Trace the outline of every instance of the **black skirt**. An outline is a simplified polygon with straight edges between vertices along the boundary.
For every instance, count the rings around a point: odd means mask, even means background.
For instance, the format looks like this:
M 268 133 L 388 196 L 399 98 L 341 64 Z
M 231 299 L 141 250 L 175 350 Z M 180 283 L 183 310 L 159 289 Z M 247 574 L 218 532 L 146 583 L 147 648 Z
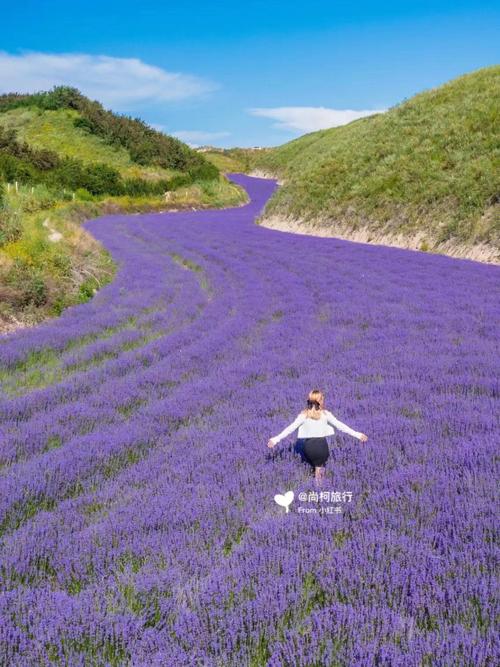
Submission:
M 315 467 L 320 467 L 326 464 L 329 457 L 329 449 L 327 440 L 325 436 L 321 437 L 305 438 L 303 441 L 303 451 L 304 457 L 308 463 Z

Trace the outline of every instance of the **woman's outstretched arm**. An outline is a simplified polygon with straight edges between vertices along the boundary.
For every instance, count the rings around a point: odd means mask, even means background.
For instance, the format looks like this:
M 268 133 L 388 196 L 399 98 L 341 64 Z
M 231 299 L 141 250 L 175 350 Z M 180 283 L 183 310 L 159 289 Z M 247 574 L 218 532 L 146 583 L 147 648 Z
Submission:
M 344 432 L 360 440 L 365 441 L 367 440 L 367 436 L 360 432 L 355 431 L 344 423 L 337 419 L 331 412 L 326 410 L 327 421 L 334 426 L 339 430 Z
M 300 413 L 295 420 L 280 433 L 276 436 L 270 439 L 268 443 L 269 448 L 275 445 L 281 440 L 298 428 L 305 420 L 307 416 L 303 413 Z

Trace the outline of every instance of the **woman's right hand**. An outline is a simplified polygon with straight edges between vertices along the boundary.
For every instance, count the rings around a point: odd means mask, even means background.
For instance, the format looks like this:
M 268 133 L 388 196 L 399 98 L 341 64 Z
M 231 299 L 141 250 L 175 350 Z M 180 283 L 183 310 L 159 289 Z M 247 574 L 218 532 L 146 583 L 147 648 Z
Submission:
M 360 441 L 365 442 L 369 439 L 368 438 L 367 435 L 363 434 L 361 434 Z

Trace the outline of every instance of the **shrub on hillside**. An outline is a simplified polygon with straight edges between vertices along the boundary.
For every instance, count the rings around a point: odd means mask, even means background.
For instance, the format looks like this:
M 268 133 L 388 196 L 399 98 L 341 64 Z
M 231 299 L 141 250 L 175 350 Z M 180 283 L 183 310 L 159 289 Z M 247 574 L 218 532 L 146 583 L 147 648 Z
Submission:
M 170 182 L 164 179 L 153 181 L 148 181 L 138 178 L 130 178 L 128 179 L 124 179 L 123 183 L 125 192 L 127 195 L 132 196 L 163 195 L 170 187 Z
M 40 306 L 46 303 L 47 299 L 47 289 L 40 269 L 31 266 L 21 259 L 16 257 L 13 265 L 7 274 L 6 281 L 7 286 L 11 288 L 16 300 L 16 305 L 23 308 L 29 305 Z
M 9 207 L 7 201 L 3 201 L 0 207 L 0 246 L 16 241 L 21 236 L 23 227 L 22 224 L 22 219 L 20 211 L 14 210 Z
M 92 133 L 93 131 L 93 126 L 91 121 L 84 117 L 80 116 L 76 118 L 75 118 L 73 122 L 74 126 L 79 129 Z
M 37 174 L 37 170 L 30 164 L 27 161 L 0 150 L 0 179 L 6 182 L 11 182 L 18 181 L 26 183 L 34 183 L 39 181 Z
M 196 180 L 214 180 L 218 178 L 219 171 L 214 165 L 208 162 L 192 166 L 188 171 L 189 174 L 193 181 Z
M 104 194 L 117 195 L 124 194 L 124 188 L 120 173 L 115 169 L 104 163 L 85 164 L 74 158 L 65 158 L 57 168 L 48 172 L 43 180 L 54 187 L 60 186 L 73 190 L 83 188 L 93 195 L 100 195 Z
M 21 160 L 37 169 L 44 170 L 48 170 L 54 168 L 59 164 L 61 160 L 55 152 L 45 149 L 35 149 L 25 142 L 18 140 L 16 131 L 12 129 L 5 129 L 0 126 L 0 154 L 6 154 L 19 160 Z
M 13 212 L 6 209 L 0 209 L 0 246 L 17 240 L 22 233 L 22 224 L 21 217 L 18 212 Z
M 94 197 L 93 196 L 89 191 L 84 188 L 77 188 L 75 192 L 75 196 L 78 200 L 83 201 L 93 201 Z
M 97 195 L 105 194 L 120 195 L 125 193 L 124 186 L 119 172 L 115 169 L 103 163 L 96 163 L 98 164 L 87 165 L 84 167 L 82 175 L 84 181 L 83 186 L 91 193 Z
M 185 187 L 191 185 L 193 181 L 192 177 L 188 174 L 178 174 L 171 178 L 168 183 L 168 190 L 174 190 L 181 187 Z
M 218 178 L 219 172 L 217 168 L 209 163 L 205 158 L 178 139 L 164 134 L 150 127 L 140 119 L 118 114 L 105 110 L 99 102 L 89 100 L 75 88 L 64 86 L 58 86 L 49 91 L 29 95 L 12 93 L 0 96 L 0 112 L 23 106 L 35 106 L 45 110 L 53 110 L 66 108 L 77 110 L 81 116 L 73 121 L 75 126 L 97 135 L 110 145 L 121 146 L 127 149 L 133 161 L 142 165 L 156 165 L 168 169 L 177 169 L 183 171 L 205 167 L 207 175 L 202 178 Z
M 122 179 L 120 173 L 113 167 L 104 163 L 87 164 L 76 158 L 70 157 L 60 157 L 51 151 L 33 149 L 25 143 L 18 141 L 14 130 L 4 131 L 0 126 L 0 179 L 10 182 L 17 181 L 23 184 L 45 184 L 54 190 L 86 190 L 90 195 L 135 196 L 161 195 L 168 190 L 192 184 L 195 180 L 218 180 L 218 169 L 213 165 L 205 161 L 191 164 L 188 170 L 179 174 L 172 179 L 150 180 L 135 178 Z M 154 144 L 146 143 L 139 146 L 143 153 L 142 158 L 147 161 L 147 154 L 152 155 L 154 151 Z

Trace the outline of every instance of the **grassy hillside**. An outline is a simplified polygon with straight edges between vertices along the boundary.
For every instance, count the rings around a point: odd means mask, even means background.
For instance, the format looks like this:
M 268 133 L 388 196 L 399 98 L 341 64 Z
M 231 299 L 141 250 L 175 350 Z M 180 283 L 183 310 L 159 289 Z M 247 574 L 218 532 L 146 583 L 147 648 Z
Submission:
M 76 89 L 60 87 L 46 93 L 27 95 L 11 94 L 0 96 L 0 333 L 22 325 L 30 325 L 60 313 L 68 305 L 87 300 L 114 276 L 115 265 L 103 248 L 77 225 L 82 220 L 108 212 L 234 206 L 246 202 L 246 193 L 225 178 L 214 165 L 179 140 L 155 131 L 140 120 L 116 115 L 84 97 Z
M 247 173 L 255 168 L 258 161 L 264 154 L 268 153 L 271 149 L 236 148 L 219 149 L 215 149 L 208 151 L 202 153 L 204 157 L 217 167 L 221 172 L 230 173 L 237 173 L 235 172 Z
M 35 107 L 21 107 L 0 113 L 0 127 L 16 131 L 18 139 L 27 143 L 35 148 L 52 150 L 59 155 L 72 157 L 87 163 L 103 162 L 117 169 L 124 177 L 167 178 L 176 171 L 136 164 L 132 161 L 129 153 L 123 146 L 107 144 L 101 137 L 90 133 L 74 124 L 75 120 L 80 118 L 80 114 L 72 109 L 45 110 Z
M 440 243 L 485 244 L 499 251 L 500 230 L 498 217 L 500 151 L 499 126 L 500 90 L 500 66 L 494 66 L 465 75 L 435 89 L 423 92 L 383 113 L 361 119 L 344 126 L 312 133 L 272 150 L 257 160 L 256 167 L 283 178 L 284 184 L 267 207 L 266 216 L 278 216 L 301 221 L 305 228 L 313 223 L 328 225 L 347 234 L 366 227 L 373 235 L 426 235 L 422 249 L 439 250 Z
M 45 183 L 53 189 L 58 186 L 68 189 L 84 188 L 93 195 L 109 194 L 114 195 L 161 194 L 180 185 L 186 185 L 199 180 L 214 180 L 220 177 L 218 169 L 201 155 L 179 140 L 157 131 L 140 120 L 118 115 L 104 109 L 99 103 L 85 98 L 77 89 L 61 86 L 50 91 L 31 95 L 9 94 L 0 96 L 0 179 L 7 181 L 17 180 L 25 184 Z

